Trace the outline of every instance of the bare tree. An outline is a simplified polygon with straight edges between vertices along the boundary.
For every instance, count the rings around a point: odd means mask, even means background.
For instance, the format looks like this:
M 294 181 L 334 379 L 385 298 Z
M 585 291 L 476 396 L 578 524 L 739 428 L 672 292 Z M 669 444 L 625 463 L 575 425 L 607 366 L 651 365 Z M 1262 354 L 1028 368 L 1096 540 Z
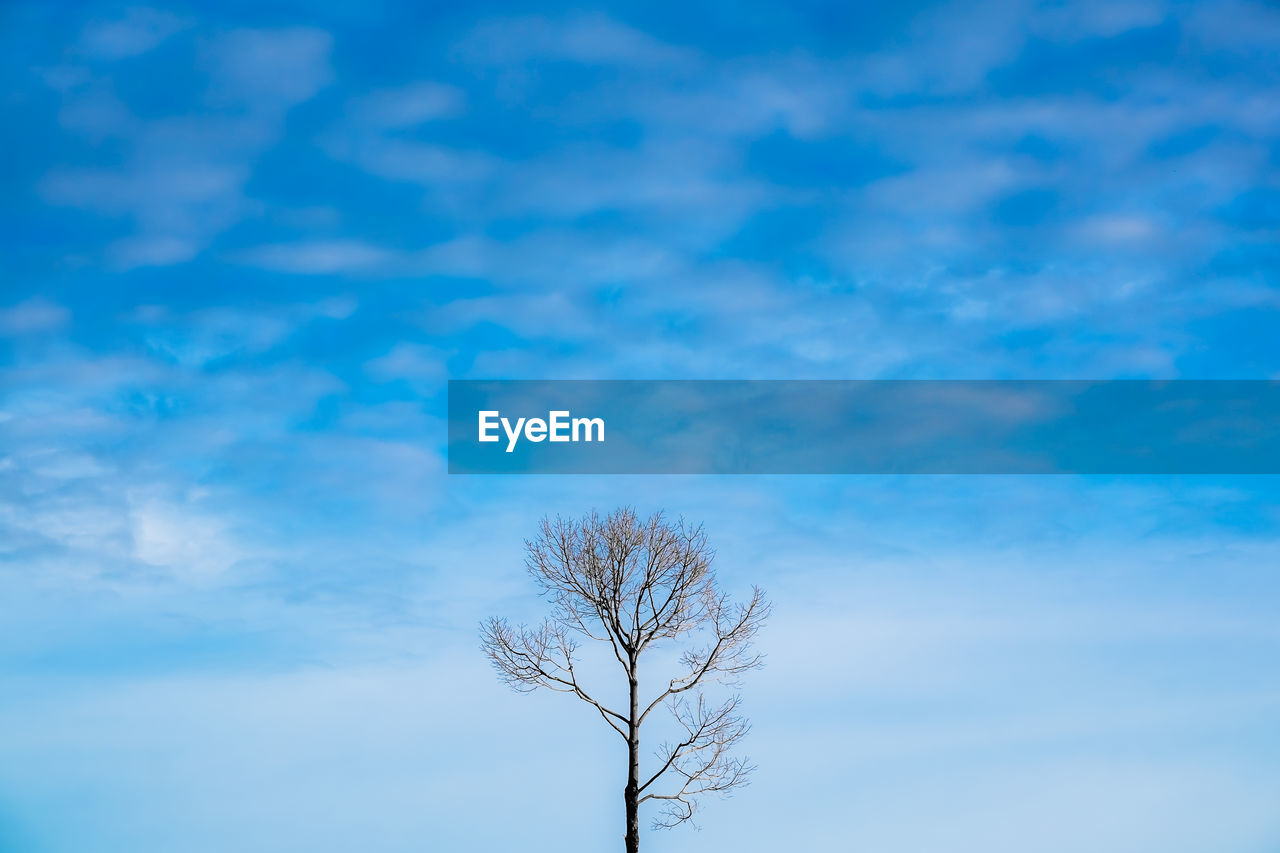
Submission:
M 752 641 L 771 610 L 757 587 L 746 604 L 733 604 L 719 589 L 711 566 L 713 558 L 702 527 L 667 521 L 661 513 L 641 521 L 631 509 L 622 509 L 602 518 L 593 513 L 579 520 L 543 519 L 537 537 L 526 542 L 526 568 L 550 603 L 551 614 L 538 628 L 514 627 L 505 619 L 492 618 L 482 625 L 482 648 L 504 681 L 519 692 L 542 688 L 571 694 L 586 703 L 627 743 L 627 776 L 624 791 L 627 853 L 639 850 L 639 807 L 650 800 L 662 806 L 653 827 L 668 828 L 693 819 L 700 795 L 729 792 L 745 784 L 754 767 L 729 753 L 749 731 L 736 694 L 721 703 L 710 701 L 702 688 L 713 681 L 735 686 L 740 675 L 761 665 L 762 657 L 752 651 Z M 608 646 L 626 678 L 627 707 L 611 709 L 586 688 L 576 667 L 579 636 Z M 675 672 L 649 697 L 641 697 L 640 656 L 666 641 L 686 641 Z M 659 747 L 652 772 L 640 772 L 640 729 L 654 710 L 663 706 L 670 710 L 678 736 Z

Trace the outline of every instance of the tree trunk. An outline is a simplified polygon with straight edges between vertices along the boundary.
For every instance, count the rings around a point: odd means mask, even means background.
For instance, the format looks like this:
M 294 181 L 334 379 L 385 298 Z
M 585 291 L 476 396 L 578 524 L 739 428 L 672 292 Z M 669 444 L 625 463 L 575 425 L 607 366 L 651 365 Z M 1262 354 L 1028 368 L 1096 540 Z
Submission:
M 624 792 L 626 818 L 625 853 L 639 853 L 639 823 L 638 819 L 639 769 L 638 682 L 633 675 L 630 680 L 630 707 L 628 737 L 628 770 L 627 783 Z

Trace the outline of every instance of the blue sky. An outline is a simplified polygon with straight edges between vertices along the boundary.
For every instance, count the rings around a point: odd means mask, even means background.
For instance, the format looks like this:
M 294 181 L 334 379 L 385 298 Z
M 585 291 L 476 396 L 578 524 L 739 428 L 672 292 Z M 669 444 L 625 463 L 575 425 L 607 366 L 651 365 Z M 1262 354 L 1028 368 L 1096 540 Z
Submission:
M 0 248 L 0 851 L 594 850 L 618 839 L 622 769 L 606 728 L 561 697 L 516 697 L 497 684 L 476 647 L 480 618 L 537 614 L 520 549 L 541 514 L 629 504 L 704 520 L 730 588 L 767 587 L 776 615 L 761 643 L 770 665 L 746 685 L 756 784 L 706 812 L 703 832 L 650 833 L 648 849 L 860 849 L 870 851 L 1273 851 L 1280 842 L 1278 490 L 1270 478 L 451 478 L 444 475 L 444 391 L 447 378 L 1280 378 L 1280 62 L 1280 13 L 1262 3 L 846 4 L 425 7 L 414 3 L 125 6 L 18 2 L 0 9 L 0 94 L 4 107 Z

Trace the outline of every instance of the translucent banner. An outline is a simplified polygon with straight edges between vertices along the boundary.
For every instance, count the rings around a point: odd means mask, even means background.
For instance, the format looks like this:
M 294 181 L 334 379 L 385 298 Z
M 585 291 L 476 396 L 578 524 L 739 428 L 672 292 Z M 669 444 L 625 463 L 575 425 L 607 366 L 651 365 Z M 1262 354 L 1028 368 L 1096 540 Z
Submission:
M 449 382 L 448 463 L 452 474 L 1280 474 L 1280 381 L 1142 381 L 453 381 Z

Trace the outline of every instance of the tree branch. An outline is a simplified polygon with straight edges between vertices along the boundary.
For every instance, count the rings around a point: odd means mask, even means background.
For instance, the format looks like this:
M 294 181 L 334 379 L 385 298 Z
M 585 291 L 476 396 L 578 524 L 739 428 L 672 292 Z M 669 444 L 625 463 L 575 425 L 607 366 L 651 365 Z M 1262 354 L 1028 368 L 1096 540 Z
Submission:
M 573 653 L 576 647 L 559 626 L 546 621 L 538 630 L 513 629 L 505 619 L 489 619 L 482 626 L 482 648 L 504 682 L 519 692 L 530 692 L 541 687 L 558 692 L 571 693 L 594 707 L 616 732 L 625 738 L 627 733 L 618 723 L 629 724 L 628 717 L 605 706 L 586 692 L 578 682 L 574 668 Z
M 769 615 L 771 608 L 763 599 L 763 591 L 754 587 L 751 600 L 730 613 L 725 596 L 717 597 L 707 606 L 715 639 L 708 650 L 686 652 L 681 658 L 688 670 L 686 674 L 670 680 L 668 688 L 647 705 L 640 717 L 641 723 L 653 709 L 669 698 L 697 687 L 709 676 L 731 682 L 739 675 L 762 665 L 764 656 L 750 653 L 751 642 Z
M 682 782 L 676 790 L 666 793 L 647 793 L 640 799 L 641 803 L 651 800 L 664 801 L 668 805 L 654 821 L 655 828 L 669 828 L 694 818 L 698 796 L 710 793 L 728 794 L 737 788 L 744 786 L 754 768 L 744 759 L 730 757 L 729 752 L 750 730 L 744 718 L 737 713 L 739 699 L 736 695 L 715 709 L 708 706 L 701 694 L 695 702 L 674 701 L 671 712 L 686 730 L 686 737 L 674 745 L 666 745 L 659 755 L 661 768 L 646 781 L 640 790 L 645 791 L 669 773 Z

